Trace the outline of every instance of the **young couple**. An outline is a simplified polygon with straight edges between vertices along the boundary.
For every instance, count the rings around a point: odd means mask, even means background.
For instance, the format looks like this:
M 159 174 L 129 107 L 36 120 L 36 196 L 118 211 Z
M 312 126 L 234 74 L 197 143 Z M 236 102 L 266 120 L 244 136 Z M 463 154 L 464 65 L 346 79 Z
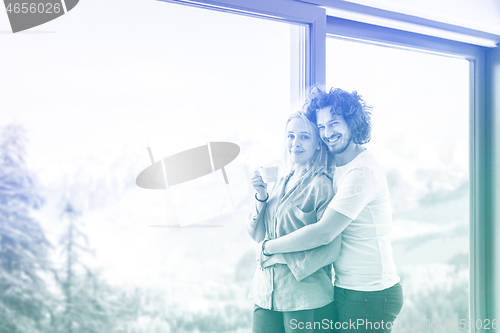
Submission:
M 256 242 L 257 266 L 249 297 L 255 304 L 252 323 L 252 333 L 351 331 L 349 332 L 390 332 L 394 321 L 403 306 L 402 290 L 393 260 L 390 236 L 392 219 L 389 190 L 383 170 L 374 157 L 363 145 L 371 139 L 371 109 L 355 91 L 351 93 L 340 89 L 332 89 L 328 92 L 315 87 L 307 100 L 305 113 L 292 113 L 286 124 L 286 151 L 290 173 L 278 180 L 270 193 L 259 172 L 255 171 L 250 184 L 255 190 L 255 207 L 247 223 L 248 232 Z M 332 286 L 332 262 L 336 280 Z

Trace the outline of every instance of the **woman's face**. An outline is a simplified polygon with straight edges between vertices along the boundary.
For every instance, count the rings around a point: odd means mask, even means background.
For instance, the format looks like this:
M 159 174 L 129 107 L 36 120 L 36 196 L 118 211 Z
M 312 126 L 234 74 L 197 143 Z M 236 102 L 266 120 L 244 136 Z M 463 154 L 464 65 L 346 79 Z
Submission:
M 300 118 L 292 118 L 287 125 L 287 132 L 286 147 L 291 160 L 297 165 L 306 165 L 309 160 L 314 156 L 314 154 L 320 147 L 319 137 L 309 123 Z

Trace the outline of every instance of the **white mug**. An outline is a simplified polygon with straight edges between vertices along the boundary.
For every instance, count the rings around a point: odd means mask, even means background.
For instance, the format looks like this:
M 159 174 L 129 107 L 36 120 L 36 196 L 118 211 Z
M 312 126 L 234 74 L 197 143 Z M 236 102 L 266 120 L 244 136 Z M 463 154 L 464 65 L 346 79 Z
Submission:
M 265 167 L 260 167 L 259 170 L 261 176 L 264 182 L 267 183 L 276 182 L 278 178 L 278 166 L 267 166 Z

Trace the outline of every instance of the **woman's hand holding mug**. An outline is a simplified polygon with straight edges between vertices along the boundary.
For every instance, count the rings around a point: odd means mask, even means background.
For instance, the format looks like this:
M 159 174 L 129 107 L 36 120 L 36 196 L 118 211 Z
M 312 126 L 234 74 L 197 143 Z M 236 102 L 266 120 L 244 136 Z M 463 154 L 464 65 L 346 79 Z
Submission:
M 267 185 L 262 178 L 260 173 L 257 169 L 252 176 L 250 183 L 256 192 L 256 197 L 258 200 L 265 201 L 267 197 Z

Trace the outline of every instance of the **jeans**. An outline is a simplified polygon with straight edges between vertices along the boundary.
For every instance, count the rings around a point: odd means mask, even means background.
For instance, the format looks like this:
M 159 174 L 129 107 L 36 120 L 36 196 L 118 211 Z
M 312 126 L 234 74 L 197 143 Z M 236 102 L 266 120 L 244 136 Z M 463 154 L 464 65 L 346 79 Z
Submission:
M 252 333 L 290 333 L 295 332 L 306 333 L 329 333 L 332 326 L 335 321 L 334 315 L 335 311 L 334 302 L 318 309 L 282 312 L 264 309 L 255 304 L 252 321 Z
M 391 332 L 392 328 L 392 324 L 401 310 L 403 305 L 403 294 L 401 285 L 399 283 L 389 288 L 378 291 L 359 291 L 335 287 L 335 303 L 337 311 L 338 320 L 337 327 L 341 328 L 340 332 Z

